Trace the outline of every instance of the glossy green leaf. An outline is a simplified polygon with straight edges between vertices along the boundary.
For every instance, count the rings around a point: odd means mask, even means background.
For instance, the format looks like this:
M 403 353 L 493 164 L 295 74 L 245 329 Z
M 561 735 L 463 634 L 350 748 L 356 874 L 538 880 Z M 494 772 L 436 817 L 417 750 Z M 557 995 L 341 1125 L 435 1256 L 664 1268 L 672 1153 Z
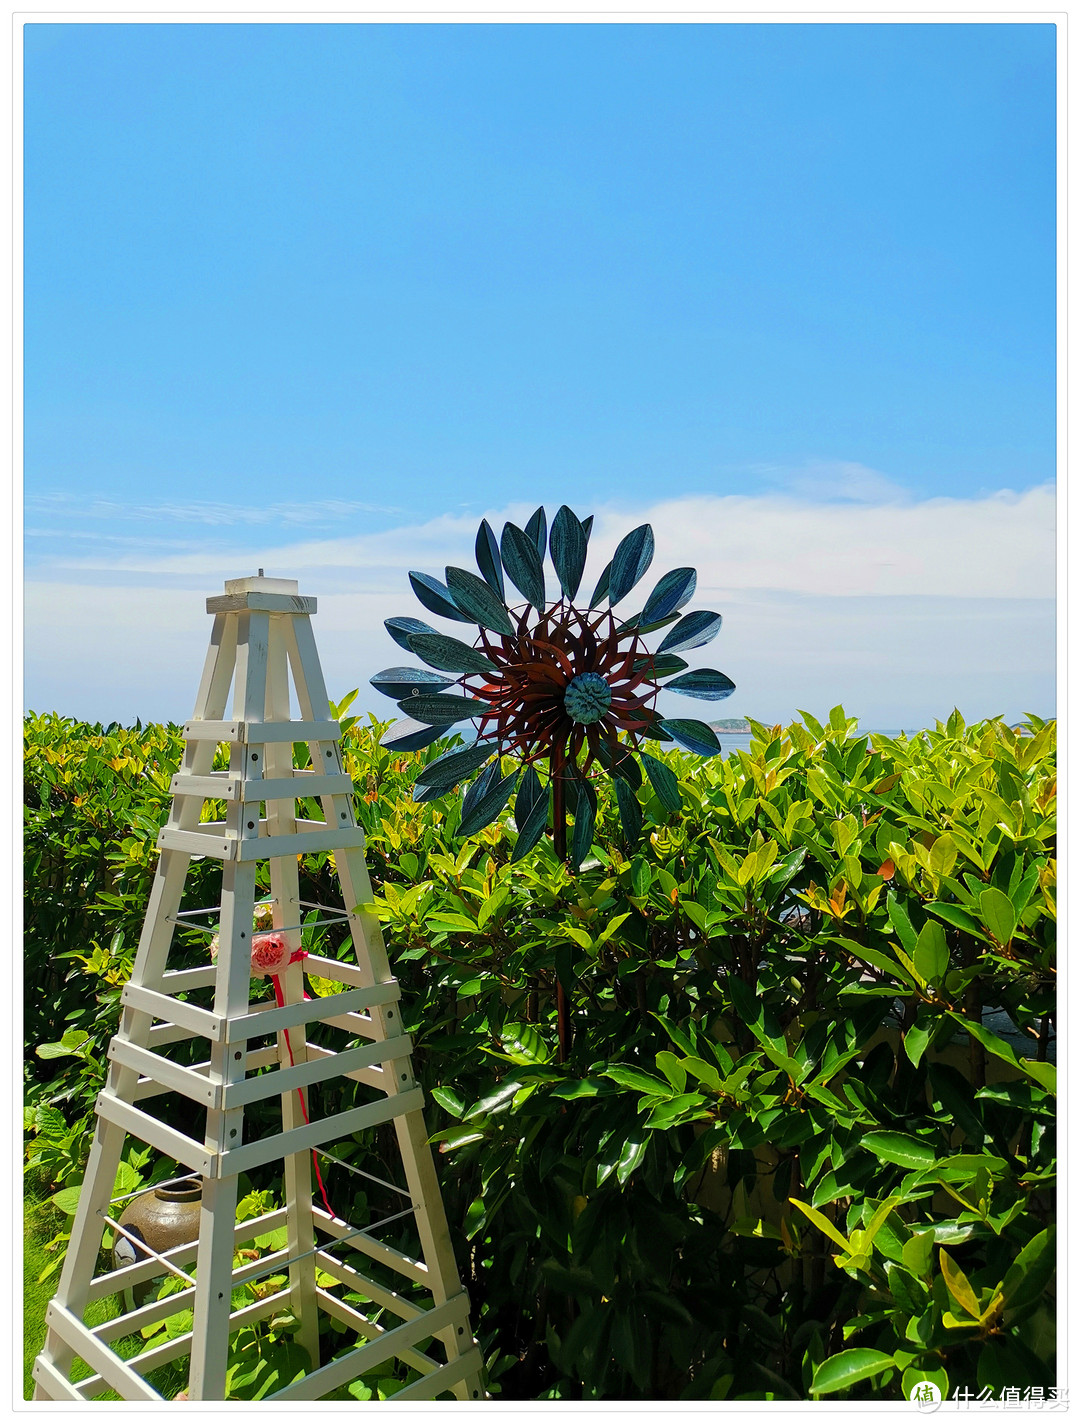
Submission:
M 1018 1310 L 1035 1303 L 1043 1297 L 1056 1268 L 1055 1229 L 1049 1226 L 1027 1242 L 1005 1274 L 1001 1287 L 1006 1306 L 1010 1310 Z
M 921 1141 L 907 1134 L 889 1130 L 867 1132 L 860 1140 L 860 1145 L 883 1161 L 912 1170 L 928 1167 L 934 1163 L 936 1154 L 933 1147 L 927 1142 Z
M 431 576 L 411 570 L 408 576 L 415 594 L 423 606 L 433 613 L 451 620 L 466 623 L 475 621 L 458 609 L 448 588 Z
M 568 600 L 572 601 L 577 594 L 586 562 L 588 543 L 585 532 L 573 511 L 563 504 L 553 519 L 550 534 L 550 550 L 551 558 L 563 592 Z
M 529 604 L 540 612 L 545 606 L 545 589 L 542 562 L 535 543 L 526 533 L 511 523 L 506 523 L 503 529 L 500 547 L 504 571 L 507 576 Z
M 619 1158 L 616 1175 L 619 1183 L 624 1184 L 641 1163 L 648 1148 L 648 1134 L 640 1128 L 636 1128 L 628 1135 Z
M 1009 944 L 1013 937 L 1016 927 L 1016 913 L 1012 903 L 1008 896 L 993 886 L 981 892 L 979 899 L 980 914 L 983 922 L 995 940 L 1003 946 Z
M 947 943 L 944 931 L 940 923 L 935 920 L 927 920 L 919 934 L 912 959 L 916 970 L 928 984 L 936 984 L 940 982 L 948 968 L 949 956 Z
M 673 1091 L 670 1085 L 664 1080 L 643 1070 L 628 1065 L 618 1064 L 603 1070 L 603 1075 L 621 1086 L 643 1093 L 669 1098 L 673 1096 Z
M 810 1392 L 816 1395 L 832 1394 L 874 1377 L 895 1366 L 894 1357 L 877 1350 L 866 1348 L 854 1348 L 843 1350 L 827 1358 L 815 1369 Z
M 466 570 L 448 566 L 445 570 L 447 585 L 457 607 L 479 626 L 504 636 L 513 637 L 515 627 L 503 602 L 483 579 Z
M 422 633 L 411 635 L 407 644 L 421 659 L 432 667 L 451 672 L 484 676 L 495 673 L 496 667 L 485 654 L 459 640 L 440 633 Z
M 612 559 L 608 591 L 609 604 L 613 607 L 632 590 L 644 575 L 652 561 L 654 553 L 654 538 L 651 525 L 645 524 L 633 530 L 621 540 Z
M 912 1064 L 918 1066 L 924 1053 L 931 1036 L 932 1027 L 925 1026 L 916 1022 L 909 1027 L 903 1036 L 903 1044 L 905 1053 Z
M 657 651 L 661 653 L 683 651 L 701 646 L 713 640 L 719 632 L 722 625 L 722 615 L 699 609 L 682 617 L 663 639 Z

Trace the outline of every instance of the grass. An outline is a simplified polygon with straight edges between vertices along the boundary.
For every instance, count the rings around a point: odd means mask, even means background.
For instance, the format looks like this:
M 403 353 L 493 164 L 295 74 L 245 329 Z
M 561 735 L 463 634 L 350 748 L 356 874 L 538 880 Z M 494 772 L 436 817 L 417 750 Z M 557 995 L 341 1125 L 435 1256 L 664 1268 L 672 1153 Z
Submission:
M 59 1274 L 56 1270 L 44 1281 L 38 1280 L 45 1269 L 56 1260 L 56 1253 L 46 1250 L 46 1246 L 63 1226 L 65 1217 L 49 1200 L 30 1187 L 24 1199 L 24 1255 L 23 1278 L 24 1322 L 24 1399 L 32 1399 L 34 1387 L 32 1366 L 45 1341 L 45 1310 L 58 1285 Z M 87 1325 L 94 1326 L 116 1317 L 119 1312 L 116 1298 L 109 1296 L 89 1303 L 84 1316 Z M 153 1386 L 170 1394 L 180 1387 L 175 1370 L 167 1366 L 146 1377 Z M 113 1342 L 111 1347 L 123 1358 L 131 1358 L 146 1344 L 139 1336 L 130 1336 Z M 77 1360 L 71 1378 L 76 1381 L 89 1377 L 92 1372 L 83 1361 Z M 110 1389 L 97 1396 L 98 1400 L 119 1400 L 119 1395 Z

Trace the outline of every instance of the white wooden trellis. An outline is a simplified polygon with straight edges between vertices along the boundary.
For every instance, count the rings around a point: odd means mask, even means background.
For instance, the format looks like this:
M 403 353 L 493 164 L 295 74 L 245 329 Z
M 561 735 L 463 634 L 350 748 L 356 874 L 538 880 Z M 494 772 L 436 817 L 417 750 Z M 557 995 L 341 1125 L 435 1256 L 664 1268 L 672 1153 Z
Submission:
M 226 581 L 224 594 L 206 600 L 215 622 L 194 715 L 184 728 L 185 750 L 168 821 L 158 837 L 160 857 L 117 1035 L 110 1044 L 107 1084 L 98 1098 L 95 1136 L 57 1294 L 48 1307 L 46 1341 L 33 1369 L 36 1400 L 88 1401 L 112 1388 L 124 1400 L 160 1400 L 144 1376 L 167 1362 L 190 1355 L 188 1398 L 224 1399 L 230 1332 L 287 1308 L 300 1321 L 298 1338 L 312 1360 L 312 1371 L 267 1398 L 282 1401 L 320 1399 L 391 1358 L 405 1361 L 421 1374 L 394 1399 L 482 1398 L 482 1362 L 469 1325 L 469 1299 L 460 1284 L 411 1064 L 411 1042 L 400 1028 L 399 997 L 376 918 L 353 909 L 372 899 L 363 846 L 311 627 L 316 599 L 299 596 L 295 581 L 258 577 Z M 203 1178 L 199 1241 L 100 1275 L 94 1274 L 105 1228 L 115 1226 L 113 1187 L 128 1134 Z M 412 1214 L 421 1247 L 415 1258 L 377 1238 L 378 1223 L 349 1224 L 312 1200 L 311 1150 L 384 1122 L 393 1122 L 407 1189 L 393 1188 L 409 1205 L 381 1222 Z M 352 965 L 311 955 L 279 976 L 284 1006 L 251 1000 L 251 943 L 258 862 L 269 862 L 274 927 L 297 949 L 306 905 L 300 899 L 297 857 L 324 850 L 334 859 L 357 963 Z M 171 971 L 167 963 L 192 855 L 222 860 L 218 962 Z M 94 1327 L 83 1322 L 87 1304 L 155 1277 L 165 1268 L 183 1278 L 185 1289 Z M 282 1159 L 285 1206 L 240 1224 L 236 1220 L 238 1174 Z M 371 1089 L 371 1101 L 306 1124 L 298 1091 L 344 1076 Z M 187 1308 L 194 1310 L 192 1330 L 125 1361 L 110 1343 Z M 201 1143 L 143 1105 L 165 1093 L 179 1093 L 206 1111 L 205 1137 Z M 341 1258 L 343 1245 L 423 1288 L 423 1305 L 363 1273 Z M 319 1364 L 319 1313 L 357 1332 L 357 1346 L 341 1359 Z M 280 1098 L 282 1132 L 245 1143 L 244 1107 Z M 288 1270 L 288 1287 L 238 1310 L 231 1301 L 237 1285 Z M 236 1247 L 287 1225 L 287 1247 L 234 1269 Z M 374 1301 L 402 1323 L 373 1322 L 325 1285 L 325 1277 Z M 306 1026 L 318 1021 L 363 1042 L 335 1050 L 306 1041 Z M 199 1037 L 208 1041 L 208 1059 L 190 1067 L 169 1058 L 168 1046 Z M 338 994 L 304 999 L 304 970 L 346 986 Z M 319 798 L 323 821 L 297 817 L 297 798 Z M 224 822 L 199 820 L 206 800 L 226 802 Z M 212 771 L 217 744 L 230 744 L 229 770 Z M 310 747 L 310 767 L 293 769 L 296 743 Z M 74 1384 L 69 1375 L 77 1359 L 94 1373 Z M 301 719 L 291 718 L 289 670 Z M 194 1001 L 212 986 L 212 1008 Z M 232 720 L 225 717 L 230 686 L 233 690 Z

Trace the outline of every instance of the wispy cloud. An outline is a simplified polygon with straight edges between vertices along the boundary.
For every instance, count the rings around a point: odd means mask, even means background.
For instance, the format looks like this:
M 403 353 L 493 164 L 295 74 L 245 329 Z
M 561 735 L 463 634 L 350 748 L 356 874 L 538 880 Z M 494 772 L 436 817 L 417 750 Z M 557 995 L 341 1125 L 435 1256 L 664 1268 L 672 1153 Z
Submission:
M 1006 491 L 978 499 L 941 498 L 921 501 L 829 504 L 788 494 L 683 497 L 643 507 L 597 508 L 590 550 L 589 576 L 596 578 L 621 536 L 634 524 L 650 521 L 656 534 L 656 568 L 688 564 L 698 568 L 701 591 L 767 590 L 812 596 L 929 596 L 967 598 L 1053 598 L 1055 589 L 1054 487 L 1042 486 L 1020 493 Z M 418 525 L 402 525 L 385 531 L 260 546 L 257 561 L 279 576 L 294 576 L 336 592 L 394 592 L 409 601 L 404 575 L 409 568 L 439 573 L 446 563 L 470 564 L 479 515 L 448 514 Z M 220 546 L 183 550 L 163 559 L 158 548 L 54 558 L 48 577 L 68 582 L 145 577 L 148 583 L 182 582 L 199 587 L 250 568 L 252 549 Z M 531 511 L 525 505 L 487 512 L 496 530 L 507 517 L 522 522 Z
M 280 502 L 264 505 L 202 501 L 144 504 L 102 499 L 83 500 L 75 496 L 55 494 L 28 497 L 25 506 L 27 514 L 43 513 L 79 519 L 106 519 L 145 523 L 161 522 L 204 525 L 214 527 L 243 526 L 331 526 L 338 520 L 362 513 L 401 514 L 400 508 L 355 501 L 328 500 L 305 502 Z
M 958 706 L 969 717 L 1054 710 L 1054 488 L 1044 485 L 1021 493 L 1003 492 L 978 499 L 822 502 L 790 494 L 687 498 L 596 509 L 586 582 L 588 592 L 622 535 L 647 520 L 656 533 L 655 574 L 686 564 L 700 571 L 696 607 L 714 607 L 725 619 L 720 638 L 694 658 L 730 675 L 739 689 L 722 711 L 773 720 L 792 716 L 799 706 L 820 714 L 840 700 L 868 725 L 918 727 Z M 396 709 L 366 684 L 373 672 L 402 659 L 381 625 L 392 614 L 421 614 L 405 577 L 412 567 L 441 575 L 446 563 L 471 567 L 479 510 L 361 535 L 268 542 L 253 549 L 148 539 L 54 559 L 36 572 L 26 591 L 26 705 L 95 718 L 182 718 L 189 713 L 208 635 L 203 596 L 220 590 L 221 580 L 265 566 L 268 574 L 297 577 L 304 592 L 318 595 L 317 637 L 332 696 L 360 685 L 360 706 L 388 718 Z M 506 517 L 522 524 L 532 508 L 516 505 L 487 513 L 497 531 Z
M 751 471 L 769 483 L 796 497 L 817 501 L 837 501 L 872 504 L 893 504 L 907 502 L 911 496 L 905 488 L 881 472 L 857 462 L 829 460 L 811 460 L 799 466 L 783 466 L 759 464 L 750 467 Z

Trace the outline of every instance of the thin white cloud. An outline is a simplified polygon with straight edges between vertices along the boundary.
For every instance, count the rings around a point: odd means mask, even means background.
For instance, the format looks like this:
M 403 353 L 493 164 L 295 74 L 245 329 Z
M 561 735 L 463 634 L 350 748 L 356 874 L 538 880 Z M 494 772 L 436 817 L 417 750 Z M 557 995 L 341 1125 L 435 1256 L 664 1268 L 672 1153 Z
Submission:
M 104 499 L 84 500 L 70 495 L 42 495 L 28 498 L 25 503 L 26 513 L 46 513 L 78 519 L 105 519 L 144 523 L 163 521 L 220 527 L 257 525 L 298 526 L 331 525 L 337 520 L 360 513 L 401 514 L 400 508 L 355 501 L 329 500 L 305 502 L 281 502 L 265 505 L 200 501 L 148 504 L 138 504 Z
M 699 590 L 763 589 L 819 596 L 903 595 L 994 598 L 1053 597 L 1055 588 L 1055 488 L 1046 484 L 1018 494 L 1007 491 L 976 499 L 941 498 L 897 504 L 827 504 L 786 495 L 680 497 L 646 507 L 602 507 L 596 511 L 587 578 L 596 578 L 621 536 L 636 523 L 651 522 L 656 536 L 656 569 L 690 564 L 699 570 Z M 250 549 L 204 549 L 163 558 L 155 551 L 106 558 L 91 556 L 53 560 L 54 578 L 90 573 L 189 576 L 210 580 L 249 570 L 254 560 L 278 575 L 330 580 L 333 588 L 375 592 L 397 588 L 410 599 L 403 575 L 410 567 L 439 574 L 447 563 L 471 565 L 478 515 L 445 515 L 424 523 L 372 533 L 265 546 L 256 556 Z M 497 532 L 507 517 L 522 522 L 531 511 L 524 505 L 487 513 Z
M 906 489 L 879 471 L 857 462 L 829 460 L 812 460 L 798 467 L 767 465 L 757 465 L 750 467 L 753 472 L 793 496 L 816 501 L 846 501 L 870 504 L 892 504 L 908 502 L 910 495 Z
M 712 607 L 725 616 L 719 639 L 693 655 L 694 664 L 718 667 L 734 679 L 739 691 L 716 712 L 778 720 L 803 707 L 819 715 L 841 701 L 867 725 L 918 727 L 958 705 L 967 717 L 1052 712 L 1054 695 L 1054 490 L 1045 485 L 1019 494 L 1004 492 L 984 498 L 826 505 L 788 495 L 679 498 L 640 508 L 598 508 L 585 583 L 587 593 L 623 534 L 646 519 L 655 529 L 657 553 L 643 590 L 670 567 L 690 564 L 700 571 L 694 607 Z M 115 550 L 96 558 L 58 559 L 26 588 L 26 705 L 100 720 L 184 719 L 191 709 L 209 629 L 203 597 L 221 590 L 221 580 L 265 566 L 268 574 L 299 578 L 302 591 L 318 596 L 317 637 L 332 697 L 360 685 L 360 706 L 390 718 L 395 706 L 366 686 L 373 672 L 405 660 L 381 625 L 392 614 L 424 616 L 407 583 L 408 568 L 440 574 L 448 562 L 471 568 L 478 512 L 375 533 L 231 551 L 203 549 L 161 557 L 160 549 Z M 506 516 L 523 523 L 532 508 L 519 505 L 488 514 L 497 531 Z M 704 706 L 680 701 L 684 715 L 701 715 Z

